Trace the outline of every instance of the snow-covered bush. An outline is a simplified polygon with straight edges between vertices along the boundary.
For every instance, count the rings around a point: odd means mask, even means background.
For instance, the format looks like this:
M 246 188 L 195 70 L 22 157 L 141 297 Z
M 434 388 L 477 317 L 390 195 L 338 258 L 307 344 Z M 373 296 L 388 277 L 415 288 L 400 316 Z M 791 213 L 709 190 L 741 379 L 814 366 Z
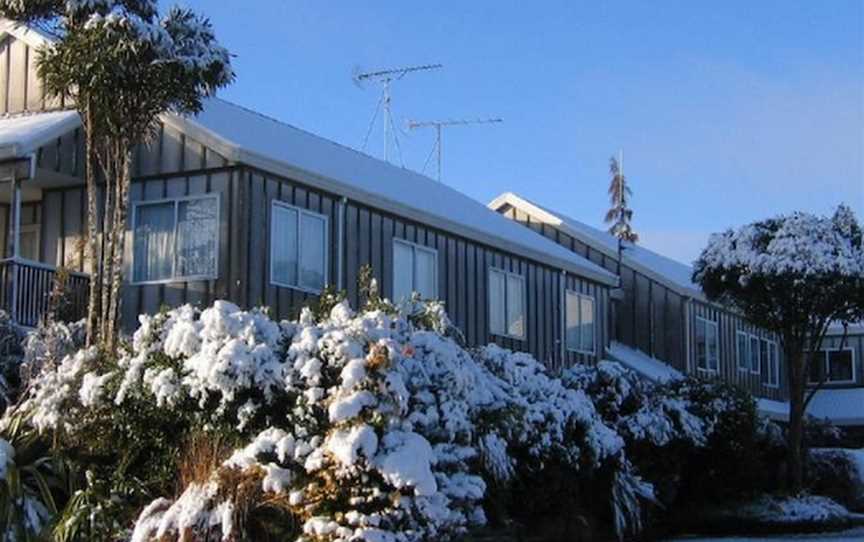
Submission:
M 52 369 L 66 357 L 83 347 L 85 339 L 85 330 L 84 321 L 69 323 L 58 321 L 43 322 L 23 338 L 23 356 L 19 372 L 22 387 L 26 387 L 30 380 L 42 372 L 44 367 Z
M 807 487 L 813 493 L 827 496 L 839 502 L 854 511 L 864 511 L 864 450 L 836 448 L 816 448 L 809 451 L 806 473 Z
M 486 522 L 484 506 L 492 485 L 524 500 L 548 491 L 531 480 L 554 477 L 580 495 L 564 513 L 597 513 L 584 507 L 591 502 L 623 533 L 638 524 L 640 505 L 651 495 L 651 486 L 638 478 L 623 454 L 623 439 L 603 421 L 585 391 L 564 385 L 532 357 L 490 346 L 470 352 L 458 343 L 440 304 L 416 301 L 405 315 L 379 299 L 376 309 L 354 313 L 345 302 L 337 302 L 322 320 L 306 309 L 297 322 L 275 323 L 262 311 L 245 311 L 221 301 L 202 311 L 187 306 L 153 316 L 144 316 L 130 346 L 115 361 L 94 349 L 79 351 L 43 369 L 19 410 L 27 414 L 30 426 L 59 441 L 62 454 L 88 474 L 76 501 L 81 509 L 63 512 L 69 518 L 88 518 L 89 526 L 80 526 L 83 538 L 105 537 L 104 533 L 134 519 L 133 541 L 175 540 L 190 532 L 201 538 L 226 540 L 255 533 L 274 515 L 297 530 L 280 534 L 317 542 L 341 540 L 446 540 Z M 203 437 L 229 444 L 227 451 L 186 482 L 175 500 L 178 460 L 190 439 Z M 106 506 L 94 509 L 100 494 Z M 153 502 L 147 495 L 165 495 Z

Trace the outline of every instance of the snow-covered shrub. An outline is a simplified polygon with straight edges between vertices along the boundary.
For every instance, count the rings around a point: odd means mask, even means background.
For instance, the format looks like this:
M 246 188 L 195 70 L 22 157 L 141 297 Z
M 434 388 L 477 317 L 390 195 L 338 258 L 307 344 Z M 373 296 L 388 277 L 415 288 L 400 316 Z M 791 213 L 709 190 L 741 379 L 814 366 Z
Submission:
M 42 372 L 43 368 L 52 369 L 66 357 L 83 347 L 85 339 L 85 324 L 83 320 L 78 322 L 69 323 L 58 321 L 41 322 L 39 326 L 24 337 L 23 344 L 23 357 L 20 369 L 21 386 L 25 388 L 31 379 Z
M 810 450 L 806 470 L 806 480 L 808 489 L 815 494 L 828 496 L 854 511 L 864 511 L 864 450 L 836 448 L 817 448 Z
M 834 424 L 828 419 L 821 419 L 807 415 L 804 420 L 804 442 L 806 446 L 823 448 L 838 447 L 842 446 L 846 435 L 843 429 Z

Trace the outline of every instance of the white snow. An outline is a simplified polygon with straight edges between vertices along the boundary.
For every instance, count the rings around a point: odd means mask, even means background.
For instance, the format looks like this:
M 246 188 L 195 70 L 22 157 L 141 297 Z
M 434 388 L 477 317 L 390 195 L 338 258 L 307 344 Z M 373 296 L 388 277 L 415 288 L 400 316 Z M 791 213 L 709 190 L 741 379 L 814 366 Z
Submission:
M 437 490 L 437 484 L 431 470 L 431 465 L 433 461 L 433 449 L 426 439 L 415 433 L 399 432 L 395 431 L 387 434 L 384 438 L 382 444 L 385 450 L 385 455 L 378 460 L 378 467 L 383 477 L 396 488 L 413 487 L 416 495 L 421 496 L 434 494 Z
M 850 516 L 850 512 L 846 508 L 827 497 L 806 495 L 795 497 L 775 497 L 766 495 L 744 504 L 736 512 L 736 516 L 753 520 L 777 523 L 790 523 L 823 521 L 835 518 L 844 518 Z
M 789 403 L 787 402 L 762 398 L 758 398 L 756 401 L 757 410 L 759 414 L 775 421 L 788 421 L 789 417 Z
M 500 247 L 512 247 L 523 255 L 539 259 L 582 275 L 587 274 L 608 284 L 617 284 L 617 277 L 586 259 L 490 210 L 481 203 L 454 189 L 420 174 L 391 164 L 223 100 L 214 98 L 205 101 L 203 111 L 194 118 L 168 118 L 180 127 L 189 126 L 203 130 L 237 150 L 239 161 L 265 166 L 275 163 L 307 172 L 317 177 L 323 186 L 348 197 L 403 215 L 405 209 L 421 215 L 433 225 Z
M 613 358 L 626 367 L 636 372 L 646 378 L 654 382 L 662 383 L 683 378 L 683 374 L 664 361 L 652 357 L 638 350 L 629 347 L 616 341 L 612 341 L 607 349 L 607 353 Z
M 22 157 L 36 150 L 50 141 L 62 136 L 80 126 L 80 117 L 77 111 L 55 111 L 39 113 L 23 113 L 5 116 L 0 116 L 0 158 Z

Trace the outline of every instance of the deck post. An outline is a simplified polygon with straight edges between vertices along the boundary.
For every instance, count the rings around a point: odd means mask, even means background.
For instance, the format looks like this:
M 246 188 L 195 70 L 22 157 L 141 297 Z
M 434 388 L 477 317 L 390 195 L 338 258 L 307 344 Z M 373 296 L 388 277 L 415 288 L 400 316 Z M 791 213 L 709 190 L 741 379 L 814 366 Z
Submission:
M 12 204 L 10 207 L 10 220 L 9 222 L 11 226 L 9 238 L 9 252 L 12 259 L 12 265 L 10 281 L 10 316 L 13 322 L 17 322 L 18 318 L 17 309 L 19 273 L 18 259 L 20 252 L 20 226 L 21 204 L 21 194 L 20 181 L 14 172 L 11 179 L 11 196 Z

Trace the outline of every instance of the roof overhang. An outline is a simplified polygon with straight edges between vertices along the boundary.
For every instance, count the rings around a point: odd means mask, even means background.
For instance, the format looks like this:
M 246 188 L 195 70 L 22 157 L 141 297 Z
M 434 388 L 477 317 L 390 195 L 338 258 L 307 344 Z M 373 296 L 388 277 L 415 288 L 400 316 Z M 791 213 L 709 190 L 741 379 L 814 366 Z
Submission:
M 232 162 L 246 165 L 305 183 L 384 211 L 405 217 L 442 230 L 456 232 L 475 241 L 510 252 L 611 287 L 618 286 L 618 277 L 599 268 L 595 270 L 578 266 L 573 262 L 553 256 L 542 251 L 529 248 L 469 227 L 465 225 L 392 200 L 381 195 L 367 192 L 354 185 L 293 166 L 288 163 L 243 148 L 198 124 L 192 119 L 172 114 L 166 114 L 161 117 L 165 124 L 210 147 Z
M 7 19 L 0 19 L 0 41 L 10 36 L 23 42 L 32 47 L 37 48 L 47 44 L 51 43 L 51 38 L 38 29 L 30 27 L 24 24 L 15 22 Z
M 560 218 L 511 192 L 507 192 L 498 196 L 487 205 L 491 209 L 497 211 L 506 205 L 516 208 L 531 215 L 556 228 L 609 257 L 618 260 L 617 252 L 598 240 L 572 227 Z M 696 299 L 707 303 L 711 303 L 700 290 L 685 287 L 628 256 L 626 250 L 622 251 L 621 262 L 625 264 L 682 296 Z

